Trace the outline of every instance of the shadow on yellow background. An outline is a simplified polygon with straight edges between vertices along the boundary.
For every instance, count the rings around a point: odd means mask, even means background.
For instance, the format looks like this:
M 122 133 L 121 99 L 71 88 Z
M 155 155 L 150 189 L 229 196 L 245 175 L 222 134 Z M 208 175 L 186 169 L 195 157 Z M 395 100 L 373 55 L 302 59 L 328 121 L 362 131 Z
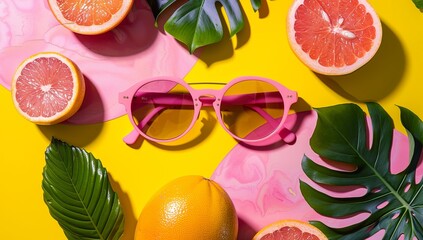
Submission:
M 379 50 L 369 63 L 352 73 L 344 76 L 327 76 L 316 74 L 316 76 L 332 90 L 344 98 L 354 102 L 359 102 L 380 101 L 393 92 L 403 79 L 406 66 L 406 57 L 402 44 L 394 32 L 386 24 L 382 23 L 383 35 L 383 39 Z
M 119 182 L 118 182 L 114 179 L 113 175 L 109 173 L 108 176 L 111 185 L 114 191 L 118 193 L 119 199 L 120 202 L 124 213 L 125 220 L 125 224 L 124 235 L 122 240 L 133 240 L 138 217 L 139 216 L 135 216 L 133 206 L 130 199 L 129 194 L 122 189 Z
M 43 126 L 41 125 L 37 126 L 41 132 L 49 141 L 53 136 L 58 138 L 58 134 L 62 139 L 62 140 L 74 145 L 81 147 L 85 147 L 95 140 L 101 132 L 103 128 L 103 123 L 81 125 L 77 125 L 69 123 L 57 124 L 59 125 Z M 86 103 L 88 99 L 101 99 L 99 94 L 95 87 L 90 78 L 85 75 L 84 74 L 84 78 L 87 91 L 91 93 L 90 95 L 86 95 L 83 103 L 81 107 L 80 111 L 86 111 L 84 108 Z M 97 103 L 95 116 L 98 118 L 103 119 L 104 111 L 104 106 Z M 93 102 L 97 102 L 101 103 L 101 101 L 91 101 Z M 84 114 L 88 116 L 90 114 Z

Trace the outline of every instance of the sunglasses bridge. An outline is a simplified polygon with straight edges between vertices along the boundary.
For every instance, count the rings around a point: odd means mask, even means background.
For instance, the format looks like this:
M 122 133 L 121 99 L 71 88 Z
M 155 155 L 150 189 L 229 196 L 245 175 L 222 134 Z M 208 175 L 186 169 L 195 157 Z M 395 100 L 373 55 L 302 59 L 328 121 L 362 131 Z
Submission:
M 213 103 L 216 101 L 220 102 L 221 100 L 222 99 L 218 99 L 216 96 L 208 94 L 206 95 L 202 95 L 195 99 L 194 98 L 194 103 L 197 104 L 199 100 L 202 104 L 202 106 L 208 107 L 206 106 L 213 106 Z

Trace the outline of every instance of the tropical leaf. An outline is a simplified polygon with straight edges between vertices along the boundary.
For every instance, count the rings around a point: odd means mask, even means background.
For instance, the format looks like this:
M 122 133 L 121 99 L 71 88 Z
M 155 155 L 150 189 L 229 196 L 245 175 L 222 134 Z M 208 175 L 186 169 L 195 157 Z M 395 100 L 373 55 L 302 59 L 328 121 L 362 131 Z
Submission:
M 157 20 L 161 13 L 174 3 L 177 1 L 175 0 L 148 0 L 148 2 L 152 10 L 152 12 L 154 16 L 156 19 Z
M 420 9 L 420 11 L 423 11 L 423 0 L 413 0 L 413 2 L 418 9 Z
M 306 156 L 302 159 L 302 167 L 307 176 L 316 183 L 332 186 L 360 186 L 366 189 L 365 194 L 353 197 L 334 197 L 328 193 L 320 192 L 302 180 L 300 185 L 302 194 L 311 207 L 324 216 L 347 218 L 356 214 L 366 212 L 370 214 L 367 218 L 352 225 L 341 228 L 330 227 L 321 222 L 311 222 L 318 227 L 331 239 L 365 239 L 384 229 L 383 239 L 398 239 L 402 234 L 406 240 L 415 238 L 423 240 L 423 186 L 422 181 L 416 182 L 416 167 L 422 154 L 423 132 L 423 122 L 408 109 L 400 107 L 401 117 L 401 122 L 408 132 L 410 149 L 410 159 L 402 159 L 409 163 L 406 169 L 396 174 L 392 174 L 390 170 L 390 154 L 392 145 L 394 125 L 392 120 L 380 105 L 373 103 L 367 103 L 372 126 L 372 141 L 370 145 L 366 122 L 366 114 L 355 104 L 346 104 L 316 109 L 318 116 L 317 124 L 310 141 L 312 149 L 324 159 L 349 164 L 355 167 L 353 171 L 341 171 L 318 164 Z
M 255 11 L 259 10 L 261 6 L 261 0 L 251 0 L 251 3 L 254 10 Z
M 189 0 L 181 6 L 177 8 L 166 22 L 164 26 L 165 31 L 183 43 L 188 46 L 190 53 L 194 52 L 199 47 L 218 42 L 223 38 L 223 33 L 222 20 L 219 15 L 216 4 L 217 1 L 222 5 L 228 17 L 231 37 L 238 33 L 244 27 L 244 21 L 239 0 Z M 163 12 L 170 6 L 176 2 L 176 0 L 148 0 L 153 12 L 153 13 L 157 20 Z M 254 9 L 257 10 L 261 5 L 261 0 L 251 0 Z
M 124 217 L 117 194 L 112 189 L 108 179 L 107 170 L 103 168 L 102 163 L 91 154 L 82 149 L 70 145 L 54 138 L 53 138 L 50 145 L 47 149 L 45 154 L 46 162 L 43 173 L 42 187 L 44 191 L 44 200 L 48 207 L 51 215 L 58 221 L 68 239 L 89 239 L 116 240 L 120 238 L 123 233 L 124 225 Z

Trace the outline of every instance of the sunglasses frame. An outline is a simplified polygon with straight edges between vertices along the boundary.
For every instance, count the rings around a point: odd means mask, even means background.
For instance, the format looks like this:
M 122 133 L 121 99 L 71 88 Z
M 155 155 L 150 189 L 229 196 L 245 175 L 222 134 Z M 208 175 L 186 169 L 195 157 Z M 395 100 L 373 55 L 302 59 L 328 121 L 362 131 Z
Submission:
M 291 107 L 298 100 L 297 92 L 288 89 L 276 81 L 267 78 L 256 76 L 244 76 L 236 78 L 227 83 L 224 87 L 218 90 L 212 89 L 195 89 L 182 79 L 168 76 L 163 76 L 159 77 L 153 77 L 139 82 L 123 92 L 119 93 L 119 103 L 124 105 L 130 121 L 134 128 L 134 130 L 127 136 L 123 139 L 127 144 L 131 144 L 135 142 L 139 136 L 154 142 L 169 142 L 177 140 L 181 138 L 191 130 L 198 118 L 204 103 L 200 99 L 200 97 L 208 96 L 212 96 L 215 98 L 212 104 L 214 110 L 219 123 L 232 137 L 241 142 L 253 144 L 257 143 L 266 144 L 270 143 L 274 137 L 284 129 L 283 125 L 286 120 L 289 111 Z M 284 106 L 282 118 L 279 122 L 278 126 L 267 136 L 259 139 L 247 139 L 241 138 L 233 134 L 225 125 L 221 116 L 220 105 L 226 91 L 234 85 L 244 81 L 253 81 L 251 80 L 261 81 L 269 84 L 273 86 L 278 90 L 282 97 Z M 172 81 L 181 85 L 187 89 L 192 98 L 194 105 L 194 114 L 191 122 L 188 128 L 181 134 L 175 138 L 167 139 L 155 139 L 143 133 L 134 120 L 132 112 L 132 100 L 139 89 L 144 85 L 155 81 Z

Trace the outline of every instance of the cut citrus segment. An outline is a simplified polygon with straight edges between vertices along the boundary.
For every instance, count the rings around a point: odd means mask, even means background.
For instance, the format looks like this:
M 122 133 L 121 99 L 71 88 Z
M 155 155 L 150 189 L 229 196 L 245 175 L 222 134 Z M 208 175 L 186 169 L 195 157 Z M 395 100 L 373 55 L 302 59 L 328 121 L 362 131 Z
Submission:
M 71 117 L 80 107 L 83 101 L 85 93 L 85 85 L 84 78 L 80 70 L 71 60 L 60 54 L 51 52 L 44 52 L 33 55 L 21 63 L 17 69 L 13 77 L 11 87 L 11 91 L 14 104 L 20 114 L 30 121 L 42 125 L 47 125 L 59 123 Z
M 299 240 L 303 239 L 312 240 L 326 240 L 328 239 L 319 229 L 308 223 L 296 220 L 282 220 L 271 224 L 265 227 L 261 230 L 254 236 L 253 240 Z
M 341 75 L 351 73 L 367 63 L 376 53 L 381 43 L 382 35 L 382 29 L 380 20 L 375 11 L 366 0 L 294 0 L 288 14 L 287 24 L 288 40 L 293 51 L 302 62 L 312 70 L 318 73 L 329 75 Z
M 122 22 L 129 12 L 133 4 L 133 0 L 110 0 L 106 1 L 90 0 L 48 0 L 50 8 L 57 20 L 65 27 L 76 33 L 90 35 L 100 34 L 108 31 L 112 29 Z

